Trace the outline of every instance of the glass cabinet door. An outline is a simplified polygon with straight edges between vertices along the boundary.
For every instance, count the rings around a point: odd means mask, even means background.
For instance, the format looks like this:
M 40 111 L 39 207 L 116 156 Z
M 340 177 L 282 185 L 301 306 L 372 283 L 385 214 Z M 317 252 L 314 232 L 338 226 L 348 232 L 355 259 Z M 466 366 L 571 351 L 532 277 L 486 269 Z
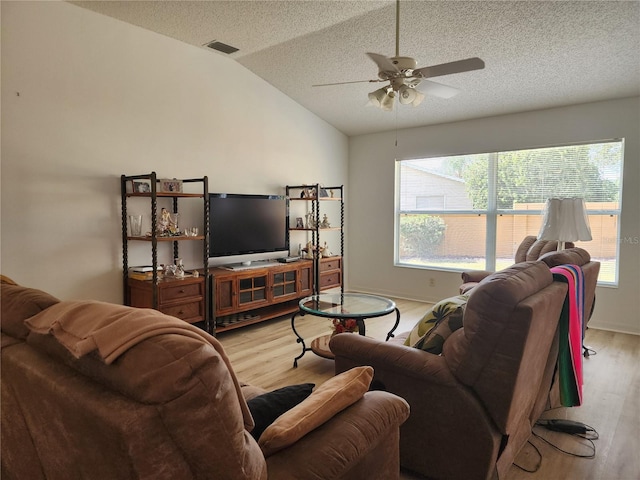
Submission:
M 273 297 L 277 298 L 290 295 L 296 295 L 297 275 L 297 270 L 290 270 L 292 271 L 279 272 L 273 274 Z
M 243 278 L 239 278 L 238 285 L 238 306 L 242 306 L 248 304 L 266 302 L 267 300 L 267 274 Z

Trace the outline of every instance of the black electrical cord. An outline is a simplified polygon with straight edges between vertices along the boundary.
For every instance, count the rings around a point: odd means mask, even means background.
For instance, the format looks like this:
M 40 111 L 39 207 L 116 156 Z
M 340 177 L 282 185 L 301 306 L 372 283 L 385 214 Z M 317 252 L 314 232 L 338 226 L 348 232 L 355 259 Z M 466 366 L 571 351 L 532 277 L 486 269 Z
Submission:
M 527 473 L 536 473 L 539 469 L 542 463 L 542 455 L 540 451 L 531 441 L 527 441 L 528 444 L 533 447 L 533 448 L 536 452 L 538 455 L 538 461 L 534 468 L 532 469 L 527 469 L 522 466 L 517 464 L 518 463 L 513 462 L 513 465 Z
M 567 451 L 559 447 L 532 429 L 532 435 L 546 443 L 553 448 L 564 454 L 579 458 L 595 458 L 596 452 L 596 447 L 593 441 L 599 438 L 598 432 L 592 427 L 583 423 L 569 420 L 541 419 L 534 424 L 534 427 L 541 427 L 548 430 L 566 434 L 586 440 L 589 443 L 584 445 L 590 447 L 590 453 L 586 454 L 575 453 Z M 531 473 L 536 473 L 542 465 L 542 452 L 529 440 L 526 442 L 533 447 L 538 456 L 537 464 L 532 469 L 528 469 L 514 462 L 512 464 L 524 472 Z
M 572 422 L 568 426 L 564 423 L 559 424 L 551 420 L 540 420 L 534 425 L 545 428 L 549 430 L 563 433 L 586 440 L 587 444 L 583 444 L 589 447 L 590 453 L 586 454 L 575 453 L 567 451 L 559 447 L 532 429 L 533 435 L 562 453 L 579 458 L 594 458 L 596 454 L 596 447 L 593 441 L 599 438 L 598 432 L 591 426 L 578 422 Z

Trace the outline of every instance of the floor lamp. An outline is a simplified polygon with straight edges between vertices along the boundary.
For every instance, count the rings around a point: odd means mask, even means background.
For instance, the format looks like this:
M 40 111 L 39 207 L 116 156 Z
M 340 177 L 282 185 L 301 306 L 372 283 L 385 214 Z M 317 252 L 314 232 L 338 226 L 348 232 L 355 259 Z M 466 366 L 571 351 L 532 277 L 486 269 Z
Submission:
M 540 240 L 558 241 L 558 250 L 564 249 L 565 242 L 586 241 L 592 240 L 592 237 L 584 201 L 582 198 L 549 198 L 546 202 L 543 214 L 543 221 L 537 238 Z
M 563 250 L 565 246 L 565 242 L 586 241 L 592 240 L 591 231 L 584 201 L 582 198 L 549 198 L 546 202 L 544 211 L 542 224 L 538 236 L 538 240 L 543 240 L 558 241 L 557 251 Z M 589 357 L 590 347 L 583 344 L 583 353 L 585 357 Z

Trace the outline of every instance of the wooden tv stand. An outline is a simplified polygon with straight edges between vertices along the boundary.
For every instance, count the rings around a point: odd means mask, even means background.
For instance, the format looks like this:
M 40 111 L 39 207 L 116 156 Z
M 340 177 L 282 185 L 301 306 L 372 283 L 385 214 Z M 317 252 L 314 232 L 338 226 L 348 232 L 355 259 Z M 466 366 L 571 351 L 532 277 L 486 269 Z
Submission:
M 313 294 L 313 261 L 304 259 L 289 263 L 280 263 L 276 265 L 236 271 L 223 268 L 210 268 L 211 286 L 212 323 L 217 333 L 257 323 L 294 312 L 298 309 L 298 301 L 302 298 Z

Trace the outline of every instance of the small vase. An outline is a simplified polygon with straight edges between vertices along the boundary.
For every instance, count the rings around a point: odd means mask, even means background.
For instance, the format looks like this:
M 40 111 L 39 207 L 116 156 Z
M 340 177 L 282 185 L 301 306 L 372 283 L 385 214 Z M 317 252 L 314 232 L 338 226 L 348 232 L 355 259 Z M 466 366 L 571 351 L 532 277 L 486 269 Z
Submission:
M 184 278 L 185 274 L 185 270 L 181 258 L 176 258 L 175 261 L 175 276 L 178 278 Z

